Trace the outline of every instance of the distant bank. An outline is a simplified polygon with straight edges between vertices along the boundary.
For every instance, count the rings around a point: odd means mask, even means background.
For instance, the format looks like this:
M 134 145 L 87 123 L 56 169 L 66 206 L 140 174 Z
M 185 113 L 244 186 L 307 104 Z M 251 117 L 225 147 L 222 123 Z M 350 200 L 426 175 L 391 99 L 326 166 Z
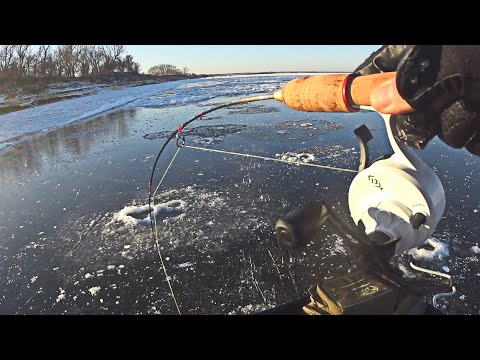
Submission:
M 204 75 L 198 75 L 194 74 L 186 75 L 170 75 L 156 76 L 147 74 L 125 73 L 118 72 L 108 74 L 70 78 L 54 78 L 22 77 L 7 81 L 0 82 L 0 115 L 32 107 L 83 96 L 91 95 L 104 88 L 119 88 L 146 85 L 192 78 L 204 77 Z
M 230 73 L 206 74 L 182 74 L 157 76 L 148 74 L 127 73 L 121 72 L 99 75 L 70 78 L 51 78 L 25 77 L 17 78 L 10 82 L 4 81 L 0 82 L 0 115 L 54 102 L 93 94 L 101 89 L 108 88 L 119 88 L 152 84 L 186 79 L 214 77 L 287 74 L 324 73 L 326 72 L 313 71 L 309 72 L 301 71 L 287 71 L 283 72 L 252 72 Z

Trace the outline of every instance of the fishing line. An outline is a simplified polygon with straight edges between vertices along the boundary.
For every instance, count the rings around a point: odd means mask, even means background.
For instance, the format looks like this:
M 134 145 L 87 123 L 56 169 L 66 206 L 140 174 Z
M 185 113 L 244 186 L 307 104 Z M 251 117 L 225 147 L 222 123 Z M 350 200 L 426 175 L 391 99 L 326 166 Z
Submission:
M 165 171 L 154 192 L 152 196 L 154 197 L 158 190 L 171 167 L 173 163 L 181 148 L 182 147 L 177 147 L 177 149 L 175 153 Z
M 184 140 L 183 135 L 180 135 L 186 126 L 197 119 L 207 114 L 222 108 L 245 103 L 274 99 L 273 93 L 268 95 L 263 95 L 245 98 L 213 107 L 196 115 L 179 126 L 175 131 L 170 134 L 165 142 L 160 149 L 153 166 L 148 187 L 149 191 L 149 198 L 148 202 L 150 218 L 150 224 L 152 235 L 156 245 L 162 268 L 178 313 L 178 314 L 182 315 L 176 299 L 166 268 L 164 264 L 157 233 L 156 219 L 156 215 L 153 211 L 152 206 L 152 200 L 154 206 L 154 197 L 158 190 L 166 175 L 170 169 L 180 149 L 183 145 L 179 145 L 179 140 L 183 139 Z M 157 164 L 166 147 L 175 136 L 177 139 L 177 151 L 167 167 L 158 185 L 152 194 L 153 186 L 153 180 Z
M 337 171 L 350 172 L 356 173 L 359 171 L 356 170 L 341 168 L 333 166 L 324 165 L 309 163 L 285 160 L 267 157 L 256 155 L 244 153 L 240 153 L 229 151 L 199 147 L 190 145 L 183 145 L 184 148 L 195 150 L 211 152 L 243 157 L 260 159 L 262 160 L 279 162 L 284 163 L 291 165 L 297 165 L 314 167 L 333 170 Z
M 154 226 L 154 238 L 157 250 L 160 260 L 163 271 L 173 299 L 177 310 L 179 315 L 182 315 L 174 293 L 166 268 L 164 264 L 163 257 L 160 250 L 160 246 L 157 234 L 157 229 L 156 212 L 153 212 L 153 216 L 154 218 L 153 222 Z M 171 167 L 173 163 L 181 148 L 177 146 L 177 149 L 175 153 L 165 171 L 153 195 L 154 196 L 159 188 Z M 149 208 L 150 214 L 152 214 L 152 210 L 153 209 Z

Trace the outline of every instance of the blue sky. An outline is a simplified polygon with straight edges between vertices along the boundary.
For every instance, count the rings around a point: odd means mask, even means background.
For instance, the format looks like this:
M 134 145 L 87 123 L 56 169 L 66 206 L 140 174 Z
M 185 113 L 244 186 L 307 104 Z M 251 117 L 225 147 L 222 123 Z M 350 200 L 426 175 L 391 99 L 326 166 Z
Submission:
M 145 72 L 152 66 L 160 64 L 172 64 L 179 68 L 188 67 L 192 73 L 202 73 L 252 72 L 275 71 L 351 71 L 365 59 L 371 53 L 380 47 L 380 45 L 126 45 L 125 50 L 139 62 L 142 68 L 141 70 Z

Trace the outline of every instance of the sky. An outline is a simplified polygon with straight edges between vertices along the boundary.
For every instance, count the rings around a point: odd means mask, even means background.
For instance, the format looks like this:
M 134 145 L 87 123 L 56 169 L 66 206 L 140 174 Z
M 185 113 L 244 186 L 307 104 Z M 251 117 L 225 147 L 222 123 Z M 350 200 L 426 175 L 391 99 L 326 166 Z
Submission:
M 353 70 L 381 45 L 125 45 L 126 53 L 131 54 L 136 61 L 140 63 L 142 71 L 146 73 L 150 67 L 160 64 L 169 64 L 174 65 L 178 68 L 188 67 L 192 73 L 203 74 L 241 72 L 294 71 L 338 71 L 347 72 Z

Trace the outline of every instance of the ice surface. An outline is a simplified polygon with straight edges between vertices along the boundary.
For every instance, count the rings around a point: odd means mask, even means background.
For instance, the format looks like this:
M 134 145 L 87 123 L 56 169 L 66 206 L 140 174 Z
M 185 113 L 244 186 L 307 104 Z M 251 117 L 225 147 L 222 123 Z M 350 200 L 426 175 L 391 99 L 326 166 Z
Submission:
M 159 107 L 185 105 L 223 96 L 238 97 L 243 95 L 259 93 L 270 93 L 278 89 L 285 83 L 301 74 L 287 74 L 278 76 L 236 76 L 196 79 L 190 79 L 119 89 L 103 89 L 95 94 L 34 107 L 6 114 L 0 116 L 0 149 L 18 142 L 27 137 L 31 136 L 109 111 L 120 108 Z

